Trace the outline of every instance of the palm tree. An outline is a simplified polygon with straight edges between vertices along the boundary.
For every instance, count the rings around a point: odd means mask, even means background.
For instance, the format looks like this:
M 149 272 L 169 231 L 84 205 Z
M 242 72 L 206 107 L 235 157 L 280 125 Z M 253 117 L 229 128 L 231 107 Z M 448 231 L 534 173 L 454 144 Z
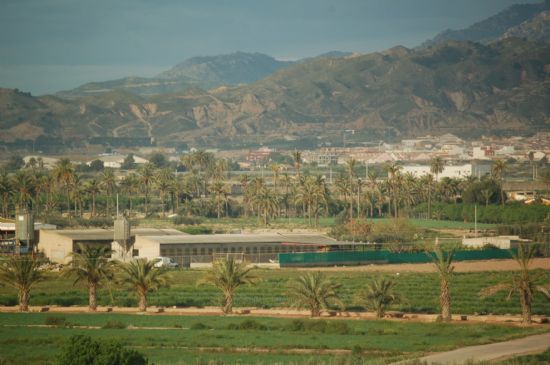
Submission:
M 234 297 L 236 290 L 241 286 L 245 284 L 251 284 L 255 281 L 255 277 L 251 273 L 252 268 L 247 268 L 246 262 L 236 262 L 232 256 L 214 261 L 212 267 L 200 281 L 199 284 L 209 284 L 216 287 L 222 291 L 224 299 L 224 303 L 222 309 L 224 314 L 231 314 L 232 312 Z
M 145 312 L 147 308 L 147 294 L 162 287 L 167 287 L 170 280 L 168 273 L 160 268 L 155 267 L 157 260 L 149 260 L 146 258 L 140 258 L 129 262 L 120 264 L 120 268 L 123 274 L 120 280 L 121 284 L 128 284 L 135 289 L 139 299 L 139 311 Z
M 394 292 L 396 282 L 389 279 L 380 278 L 372 281 L 362 290 L 359 291 L 356 295 L 356 302 L 366 308 L 374 310 L 377 318 L 383 318 L 386 310 L 390 305 L 400 302 L 400 296 Z
M 215 196 L 216 200 L 217 214 L 217 218 L 220 219 L 221 215 L 221 209 L 223 201 L 226 200 L 226 195 L 228 194 L 228 190 L 224 182 L 222 181 L 214 181 L 210 186 L 210 190 Z
M 58 161 L 55 165 L 53 171 L 54 176 L 56 180 L 60 185 L 64 186 L 66 195 L 67 203 L 67 211 L 70 211 L 70 205 L 69 188 L 70 184 L 74 177 L 75 170 L 73 165 L 69 159 L 63 158 Z
M 15 191 L 15 187 L 11 178 L 5 171 L 0 174 L 0 196 L 2 204 L 2 216 L 7 218 L 9 214 L 9 209 L 10 199 Z
M 79 244 L 77 252 L 71 252 L 72 260 L 62 273 L 63 276 L 76 276 L 75 280 L 73 285 L 79 282 L 84 282 L 88 288 L 89 300 L 89 311 L 97 311 L 97 290 L 103 281 L 108 281 L 112 279 L 114 263 L 108 260 L 111 253 L 111 249 L 105 246 L 101 247 L 92 247 Z
M 265 187 L 260 189 L 253 198 L 254 203 L 258 208 L 258 217 L 262 216 L 264 221 L 264 225 L 267 226 L 268 218 L 276 213 L 278 209 L 279 203 L 278 196 L 271 190 Z
M 482 189 L 480 192 L 485 202 L 485 206 L 488 207 L 490 199 L 491 198 L 493 194 L 493 190 L 489 189 L 491 188 L 485 188 L 487 189 Z
M 44 277 L 45 272 L 41 268 L 44 262 L 31 256 L 27 255 L 25 256 L 12 256 L 1 265 L 0 266 L 0 282 L 13 287 L 18 291 L 19 309 L 22 313 L 28 311 L 28 307 L 30 298 L 30 291 L 33 285 L 44 280 L 45 276 Z
M 354 184 L 353 179 L 355 175 L 354 171 L 357 164 L 357 160 L 353 159 L 349 159 L 351 160 L 346 161 L 346 168 L 348 175 L 350 191 L 350 219 L 353 219 L 353 201 L 354 197 L 353 190 Z
M 492 174 L 495 179 L 499 181 L 500 189 L 501 200 L 501 204 L 504 205 L 505 198 L 504 197 L 503 180 L 506 169 L 507 168 L 506 163 L 504 160 L 499 159 L 494 161 L 492 169 Z
M 294 165 L 297 173 L 298 180 L 300 180 L 300 171 L 302 163 L 302 156 L 300 151 L 294 150 L 296 151 L 292 152 L 292 157 L 294 161 Z
M 150 163 L 145 163 L 138 171 L 139 176 L 139 180 L 143 187 L 145 195 L 145 214 L 147 217 L 148 211 L 149 193 L 150 185 L 154 177 L 154 166 Z
M 398 203 L 399 177 L 402 166 L 396 163 L 392 163 L 386 167 L 388 175 L 387 184 L 389 196 L 389 205 L 390 203 L 389 211 L 391 215 L 391 206 L 393 200 L 394 212 L 394 217 L 397 218 L 398 214 L 398 209 L 397 205 Z
M 507 300 L 509 300 L 514 292 L 519 295 L 522 312 L 522 324 L 527 325 L 531 323 L 531 308 L 534 295 L 538 292 L 542 293 L 546 298 L 550 300 L 549 285 L 543 286 L 535 284 L 539 280 L 543 273 L 531 275 L 529 267 L 535 255 L 536 249 L 536 245 L 527 246 L 520 244 L 516 253 L 512 255 L 519 265 L 520 270 L 513 275 L 511 282 L 500 283 L 489 287 L 481 291 L 480 295 L 483 297 L 491 296 L 499 292 L 504 290 L 508 291 Z
M 165 168 L 164 169 L 158 170 L 156 176 L 155 174 L 156 185 L 159 191 L 162 207 L 162 216 L 165 217 L 165 199 L 168 192 L 173 183 L 174 177 L 173 173 L 169 169 Z
M 433 175 L 432 174 L 428 174 L 424 176 L 423 177 L 422 181 L 423 180 L 425 188 L 426 188 L 428 204 L 428 212 L 427 219 L 432 219 L 432 214 L 431 210 L 432 202 L 432 193 L 433 187 L 436 182 Z
M 116 189 L 116 178 L 113 169 L 109 168 L 105 168 L 101 175 L 101 185 L 105 191 L 107 196 L 106 213 L 109 218 L 110 215 L 110 208 L 113 195 Z
M 273 186 L 275 190 L 277 189 L 277 185 L 280 171 L 282 170 L 282 166 L 279 164 L 274 163 L 274 164 L 271 165 L 271 170 L 273 174 Z
M 91 216 L 94 217 L 96 216 L 96 199 L 97 195 L 101 192 L 100 181 L 95 178 L 91 179 L 93 180 L 88 181 L 88 182 L 85 188 L 86 192 L 90 195 L 92 199 L 91 212 Z
M 336 284 L 329 280 L 320 272 L 311 272 L 297 278 L 289 284 L 287 293 L 294 307 L 301 308 L 305 308 L 309 309 L 312 317 L 316 317 L 320 316 L 322 310 L 328 309 L 331 303 L 335 304 L 342 308 L 343 304 L 340 299 L 337 291 L 340 287 L 340 284 Z
M 440 298 L 441 320 L 444 321 L 451 321 L 451 305 L 450 282 L 455 267 L 452 265 L 454 250 L 444 252 L 437 244 L 434 250 L 435 256 L 430 255 L 438 273 L 440 280 Z
M 24 170 L 18 170 L 15 175 L 14 180 L 16 183 L 15 185 L 17 193 L 17 204 L 18 208 L 23 210 L 31 208 L 34 194 L 34 186 L 32 178 L 28 171 Z
M 431 159 L 430 164 L 430 172 L 435 175 L 436 179 L 434 180 L 439 181 L 439 174 L 443 172 L 445 164 L 445 162 L 440 156 L 436 156 Z

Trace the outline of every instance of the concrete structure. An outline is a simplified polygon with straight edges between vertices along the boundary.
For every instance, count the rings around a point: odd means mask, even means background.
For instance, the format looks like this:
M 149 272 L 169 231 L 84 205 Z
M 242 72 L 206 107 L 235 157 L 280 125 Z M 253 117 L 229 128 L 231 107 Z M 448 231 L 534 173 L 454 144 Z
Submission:
M 105 246 L 112 247 L 114 236 L 114 230 L 100 229 L 86 229 L 84 230 L 40 230 L 40 234 L 38 244 L 38 250 L 44 253 L 47 258 L 56 263 L 67 264 L 70 260 L 70 252 L 77 252 L 79 244 L 91 246 Z M 183 235 L 183 233 L 174 229 L 160 229 L 138 228 L 131 231 L 131 241 L 133 242 L 137 235 L 152 235 L 156 236 L 167 235 Z
M 531 242 L 530 240 L 520 239 L 519 236 L 495 236 L 493 237 L 463 238 L 462 243 L 465 246 L 475 248 L 481 248 L 486 245 L 492 245 L 501 249 L 506 249 L 517 248 L 520 243 L 526 243 Z

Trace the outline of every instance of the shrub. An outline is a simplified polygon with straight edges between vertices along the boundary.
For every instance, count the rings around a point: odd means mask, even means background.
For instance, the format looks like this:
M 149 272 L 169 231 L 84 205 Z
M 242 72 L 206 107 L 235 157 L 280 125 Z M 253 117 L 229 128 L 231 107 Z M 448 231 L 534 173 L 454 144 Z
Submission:
M 148 360 L 140 353 L 134 350 L 125 349 L 119 342 L 109 342 L 98 340 L 94 340 L 89 336 L 77 335 L 72 337 L 65 343 L 57 360 L 57 365 L 144 365 L 148 364 Z
M 179 225 L 183 224 L 188 225 L 197 225 L 201 224 L 203 220 L 200 217 L 184 216 L 179 215 L 173 218 L 173 222 L 175 225 Z
M 236 323 L 230 323 L 227 327 L 227 329 L 232 330 L 257 330 L 264 331 L 268 329 L 267 326 L 264 325 L 255 320 L 251 319 L 248 319 L 238 324 Z
M 208 326 L 201 322 L 196 322 L 192 324 L 190 328 L 192 330 L 203 330 L 210 329 L 212 328 Z
M 59 327 L 66 327 L 70 326 L 65 317 L 49 316 L 45 319 L 44 323 L 45 325 Z
M 119 321 L 108 321 L 101 327 L 104 329 L 124 329 L 128 326 L 127 325 Z
M 182 228 L 179 229 L 183 232 L 186 233 L 193 235 L 206 234 L 212 234 L 213 231 L 212 228 L 205 226 L 186 226 Z

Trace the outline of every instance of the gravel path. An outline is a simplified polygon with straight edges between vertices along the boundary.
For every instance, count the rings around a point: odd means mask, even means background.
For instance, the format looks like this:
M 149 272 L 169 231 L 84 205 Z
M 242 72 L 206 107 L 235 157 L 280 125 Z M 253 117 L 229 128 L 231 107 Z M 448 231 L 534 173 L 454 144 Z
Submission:
M 420 359 L 428 364 L 465 364 L 468 360 L 481 361 L 488 361 L 512 357 L 524 354 L 541 353 L 550 347 L 550 332 L 542 334 L 530 336 L 518 339 L 484 345 L 473 346 L 462 348 L 455 350 L 426 356 Z

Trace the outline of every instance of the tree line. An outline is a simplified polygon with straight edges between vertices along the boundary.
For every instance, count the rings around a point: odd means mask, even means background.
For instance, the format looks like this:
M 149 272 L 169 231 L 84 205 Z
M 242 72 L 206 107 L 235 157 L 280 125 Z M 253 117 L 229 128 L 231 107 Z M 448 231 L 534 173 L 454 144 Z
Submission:
M 334 179 L 304 171 L 301 151 L 292 152 L 292 165 L 274 163 L 268 164 L 269 176 L 230 172 L 231 162 L 204 151 L 196 151 L 182 157 L 176 165 L 185 172 L 180 173 L 161 158 L 127 171 L 104 168 L 84 172 L 67 159 L 60 159 L 50 171 L 34 160 L 14 171 L 0 170 L 0 215 L 10 218 L 18 209 L 30 209 L 38 216 L 48 216 L 62 213 L 78 217 L 114 217 L 116 196 L 120 197 L 120 205 L 127 215 L 149 216 L 153 214 L 163 217 L 168 213 L 192 216 L 217 217 L 243 217 L 256 216 L 259 223 L 268 224 L 271 219 L 279 217 L 300 217 L 311 226 L 318 225 L 320 217 L 339 216 L 344 220 L 358 218 L 407 216 L 415 213 L 414 207 L 426 206 L 424 217 L 429 218 L 438 217 L 433 210 L 434 204 L 457 204 L 461 202 L 486 206 L 505 203 L 506 198 L 502 186 L 507 166 L 503 160 L 495 161 L 490 175 L 480 177 L 470 176 L 462 179 L 439 177 L 444 168 L 444 160 L 438 157 L 431 160 L 431 173 L 418 178 L 411 173 L 403 173 L 401 165 L 394 163 L 386 165 L 382 171 L 371 170 L 363 179 L 356 174 L 360 163 L 353 159 L 346 161 L 344 168 Z
M 74 278 L 74 284 L 81 283 L 87 287 L 89 310 L 93 312 L 97 310 L 97 289 L 102 285 L 124 285 L 132 287 L 138 296 L 138 308 L 142 313 L 148 308 L 147 297 L 150 292 L 169 285 L 173 279 L 167 270 L 156 266 L 157 261 L 144 258 L 123 262 L 109 259 L 111 252 L 106 246 L 100 248 L 80 245 L 78 252 L 72 253 L 72 260 L 61 272 L 61 276 Z M 288 283 L 286 293 L 292 307 L 309 310 L 312 317 L 319 317 L 322 311 L 337 307 L 343 310 L 344 306 L 337 291 L 341 286 L 320 272 L 307 272 Z M 519 296 L 522 312 L 522 323 L 531 324 L 531 309 L 534 295 L 540 293 L 550 300 L 549 286 L 536 284 L 542 273 L 531 273 L 530 264 L 535 256 L 536 245 L 525 246 L 521 245 L 514 257 L 521 270 L 512 273 L 509 281 L 497 284 L 483 289 L 478 295 L 485 297 L 493 295 L 500 291 L 507 290 L 509 300 L 514 293 Z M 232 314 L 234 299 L 239 286 L 255 283 L 254 268 L 231 257 L 215 260 L 211 268 L 207 270 L 197 284 L 213 285 L 220 290 L 223 298 L 221 308 L 224 314 Z M 47 278 L 43 260 L 30 256 L 13 256 L 0 265 L 0 283 L 11 286 L 18 291 L 19 309 L 23 312 L 29 310 L 30 291 L 35 284 Z M 395 281 L 391 279 L 375 278 L 365 284 L 363 288 L 356 292 L 355 301 L 358 305 L 375 312 L 377 318 L 383 318 L 388 307 L 399 302 L 402 298 L 395 292 Z M 453 260 L 454 250 L 446 251 L 436 244 L 431 256 L 440 280 L 440 310 L 439 321 L 451 321 L 451 284 L 454 271 Z

